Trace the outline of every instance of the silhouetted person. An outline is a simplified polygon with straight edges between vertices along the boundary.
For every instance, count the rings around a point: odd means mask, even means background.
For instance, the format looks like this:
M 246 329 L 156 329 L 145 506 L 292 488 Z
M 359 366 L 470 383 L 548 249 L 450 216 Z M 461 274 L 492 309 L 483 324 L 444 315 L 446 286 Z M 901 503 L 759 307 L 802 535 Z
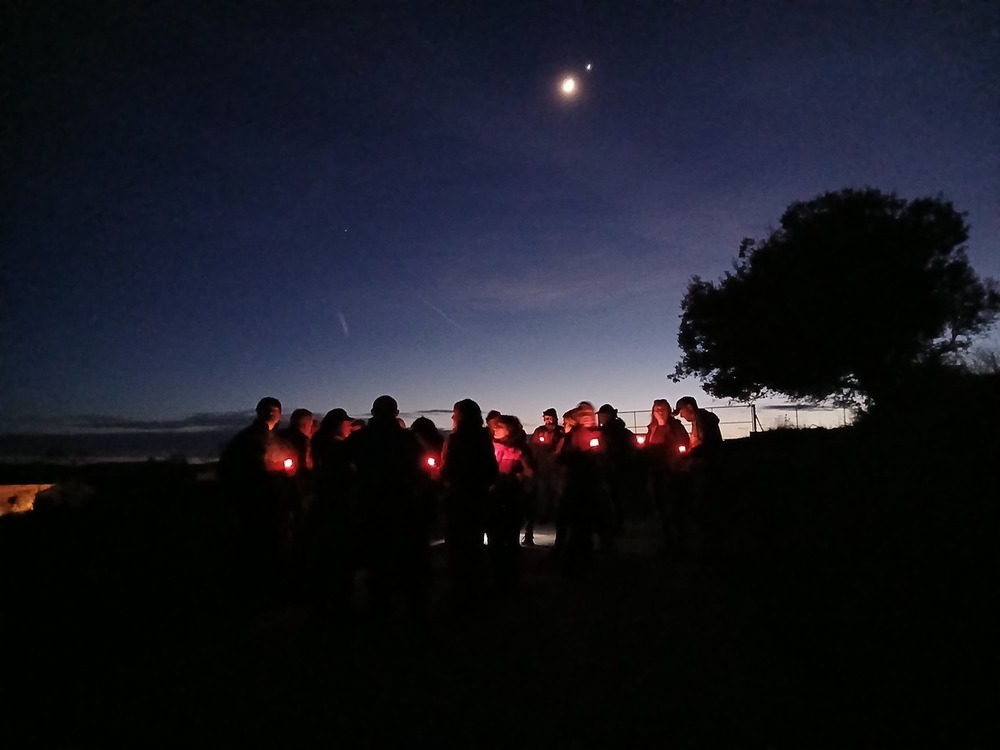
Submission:
M 527 447 L 527 439 L 520 421 L 515 416 L 503 415 L 496 419 L 492 433 L 494 453 L 498 467 L 498 477 L 489 494 L 486 515 L 486 530 L 488 542 L 488 552 L 496 587 L 500 591 L 510 591 L 520 583 L 520 551 L 519 538 L 526 500 L 526 492 L 522 482 L 532 475 L 531 457 Z
M 418 501 L 417 490 L 421 477 L 421 449 L 416 437 L 398 424 L 398 405 L 391 396 L 383 395 L 374 400 L 371 411 L 371 418 L 365 427 L 352 433 L 346 442 L 347 453 L 357 472 L 359 538 L 362 562 L 369 572 L 369 594 L 372 613 L 377 617 L 386 617 L 399 599 L 405 601 L 411 615 L 421 619 L 424 613 L 429 562 L 429 542 L 427 537 L 426 516 Z
M 690 525 L 692 535 L 701 535 L 703 527 L 708 529 L 707 536 L 712 537 L 714 524 L 708 522 L 715 512 L 715 484 L 723 442 L 719 417 L 710 411 L 698 407 L 696 399 L 688 395 L 678 400 L 675 413 L 691 425 L 691 443 L 688 462 L 690 487 Z
M 675 557 L 680 556 L 682 551 L 684 528 L 689 518 L 690 495 L 688 469 L 688 452 L 690 448 L 690 439 L 683 425 L 674 417 L 669 403 L 664 399 L 655 399 L 651 409 L 651 418 L 645 438 L 645 451 L 649 473 L 650 494 L 661 522 L 665 552 Z
M 435 476 L 440 476 L 441 460 L 445 439 L 432 420 L 426 417 L 417 417 L 410 428 L 417 438 L 421 446 L 425 460 L 423 464 L 430 475 Z
M 301 551 L 304 516 L 314 497 L 313 464 L 311 445 L 313 422 L 313 413 L 305 408 L 294 409 L 290 417 L 288 426 L 275 432 L 283 443 L 292 461 L 291 466 L 286 466 L 285 473 L 289 477 L 288 484 L 292 506 L 292 542 L 297 565 L 301 563 Z
M 293 411 L 287 427 L 277 432 L 281 438 L 287 442 L 294 452 L 294 465 L 289 473 L 296 476 L 307 475 L 313 468 L 313 460 L 311 454 L 311 442 L 313 422 L 313 413 L 306 409 L 301 408 Z
M 325 464 L 336 463 L 344 440 L 353 432 L 352 419 L 343 408 L 336 408 L 326 413 L 311 440 L 311 452 L 313 457 L 314 469 L 318 474 Z
M 220 457 L 219 470 L 224 489 L 235 509 L 240 522 L 243 551 L 241 557 L 245 564 L 245 584 L 256 591 L 251 595 L 260 603 L 260 599 L 273 599 L 278 593 L 285 570 L 288 537 L 290 532 L 290 504 L 284 465 L 285 451 L 273 432 L 281 417 L 281 403 L 274 397 L 265 397 L 257 403 L 255 420 L 235 436 L 224 449 Z
M 553 469 L 557 472 L 557 480 L 559 491 L 556 505 L 554 509 L 556 530 L 554 544 L 554 550 L 555 554 L 561 554 L 568 535 L 566 524 L 567 514 L 563 503 L 566 486 L 567 468 L 562 459 L 562 452 L 572 432 L 578 425 L 576 417 L 578 411 L 574 408 L 564 413 L 562 419 L 562 437 L 557 448 Z
M 674 414 L 691 423 L 690 444 L 690 457 L 695 463 L 700 462 L 708 465 L 717 460 L 723 442 L 719 417 L 710 411 L 698 407 L 696 399 L 688 395 L 678 400 Z
M 545 524 L 555 517 L 561 486 L 561 471 L 556 462 L 556 456 L 563 437 L 563 429 L 557 422 L 558 416 L 554 407 L 543 411 L 543 423 L 536 428 L 530 437 L 530 446 L 534 457 L 536 470 L 533 496 L 533 501 L 528 510 L 529 515 L 526 520 L 525 543 L 533 542 L 533 528 L 535 519 Z
M 433 421 L 422 416 L 415 419 L 410 429 L 416 437 L 421 447 L 421 468 L 423 477 L 419 486 L 418 494 L 434 536 L 440 531 L 439 526 L 443 517 L 443 484 L 441 478 L 442 455 L 444 446 L 444 437 Z
M 626 513 L 626 507 L 634 501 L 636 485 L 637 449 L 635 435 L 618 416 L 617 410 L 610 404 L 603 404 L 597 412 L 598 421 L 604 440 L 606 475 L 609 502 L 599 520 L 599 532 L 603 546 L 610 547 L 622 528 Z
M 281 419 L 281 405 L 278 399 L 270 397 L 260 399 L 255 409 L 256 417 L 250 425 L 242 430 L 227 444 L 221 455 L 219 468 L 222 479 L 230 484 L 239 483 L 247 484 L 252 481 L 260 481 L 269 475 L 273 469 L 279 467 L 268 464 L 275 460 L 271 450 L 275 443 L 275 436 L 272 432 Z
M 442 478 L 445 484 L 446 541 L 454 602 L 457 607 L 463 608 L 475 602 L 480 596 L 484 578 L 484 556 L 483 541 L 487 496 L 491 486 L 498 476 L 498 467 L 489 431 L 484 427 L 481 409 L 474 400 L 466 399 L 455 403 L 452 417 L 453 431 L 446 439 L 442 461 Z
M 560 450 L 560 459 L 566 469 L 566 484 L 560 508 L 560 521 L 557 536 L 557 552 L 563 556 L 564 570 L 569 577 L 584 577 L 590 569 L 593 551 L 593 540 L 599 508 L 605 494 L 603 464 L 604 450 L 602 436 L 597 424 L 593 404 L 583 401 L 574 409 L 572 418 L 576 423 L 563 441 Z
M 356 490 L 353 470 L 346 447 L 346 439 L 351 433 L 351 419 L 344 409 L 336 408 L 326 414 L 312 440 L 312 449 L 316 487 L 315 498 L 307 512 L 304 527 L 304 546 L 312 614 L 321 619 L 329 617 L 342 618 L 347 614 L 351 599 L 358 555 L 356 504 Z

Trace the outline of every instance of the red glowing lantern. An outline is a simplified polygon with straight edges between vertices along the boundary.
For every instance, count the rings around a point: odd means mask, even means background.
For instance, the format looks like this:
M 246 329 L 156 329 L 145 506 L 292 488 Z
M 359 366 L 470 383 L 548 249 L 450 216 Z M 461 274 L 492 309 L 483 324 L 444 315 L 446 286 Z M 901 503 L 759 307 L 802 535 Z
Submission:
M 436 466 L 436 459 L 433 457 L 429 457 L 426 459 L 426 463 L 428 467 L 433 468 Z

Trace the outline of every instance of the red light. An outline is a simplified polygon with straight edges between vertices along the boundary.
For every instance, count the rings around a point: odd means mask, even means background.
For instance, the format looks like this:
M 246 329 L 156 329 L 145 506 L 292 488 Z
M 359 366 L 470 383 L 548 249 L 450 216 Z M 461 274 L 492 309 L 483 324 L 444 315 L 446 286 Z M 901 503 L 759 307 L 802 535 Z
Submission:
M 594 448 L 599 446 L 599 439 L 597 438 L 592 438 L 589 444 L 591 448 Z
M 283 463 L 284 469 L 288 470 L 292 469 L 293 465 L 293 460 L 290 458 L 286 458 Z
M 427 465 L 432 468 L 436 466 L 436 460 L 434 457 L 430 457 L 426 459 L 426 461 Z
M 539 442 L 545 443 L 545 437 L 543 436 L 539 436 Z
M 678 452 L 682 454 L 687 452 L 687 446 L 683 445 L 679 445 L 681 446 L 678 446 Z
M 646 440 L 645 436 L 640 435 L 636 437 L 637 443 L 640 446 L 644 445 Z

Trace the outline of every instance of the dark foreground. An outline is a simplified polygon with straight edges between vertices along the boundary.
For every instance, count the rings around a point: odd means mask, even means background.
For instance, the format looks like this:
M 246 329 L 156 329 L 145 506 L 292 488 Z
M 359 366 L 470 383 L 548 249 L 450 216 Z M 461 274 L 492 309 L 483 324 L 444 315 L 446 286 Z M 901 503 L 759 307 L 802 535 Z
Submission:
M 316 628 L 299 606 L 248 615 L 231 594 L 224 521 L 208 490 L 184 479 L 133 479 L 84 507 L 1 519 L 0 549 L 4 570 L 2 747 L 214 746 L 268 743 L 275 746 L 768 747 L 989 747 L 1000 743 L 1000 592 L 997 561 L 998 518 L 991 446 L 935 445 L 913 434 L 844 429 L 831 432 L 783 432 L 730 444 L 718 504 L 706 514 L 707 545 L 695 558 L 675 563 L 657 556 L 653 518 L 633 520 L 617 554 L 597 558 L 590 580 L 566 582 L 544 547 L 526 550 L 524 590 L 516 598 L 490 598 L 483 612 L 458 618 L 446 607 L 443 551 L 435 552 L 434 607 L 424 628 L 401 622 L 376 629 L 360 614 L 345 629 Z

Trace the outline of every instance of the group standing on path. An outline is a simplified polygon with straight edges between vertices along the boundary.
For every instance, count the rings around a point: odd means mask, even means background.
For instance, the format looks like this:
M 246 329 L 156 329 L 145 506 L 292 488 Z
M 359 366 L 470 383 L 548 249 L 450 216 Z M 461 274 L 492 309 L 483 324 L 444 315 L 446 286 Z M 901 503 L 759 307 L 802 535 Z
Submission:
M 608 403 L 597 409 L 584 400 L 565 413 L 559 426 L 556 409 L 545 409 L 542 424 L 528 436 L 518 417 L 491 411 L 485 419 L 478 403 L 468 398 L 454 403 L 451 431 L 446 436 L 425 416 L 406 428 L 394 398 L 382 395 L 374 401 L 368 421 L 351 418 L 344 409 L 332 409 L 318 423 L 307 409 L 295 409 L 288 426 L 280 430 L 281 402 L 270 396 L 259 401 L 254 422 L 239 432 L 225 448 L 220 459 L 220 479 L 240 519 L 242 567 L 255 596 L 271 603 L 291 593 L 305 598 L 317 618 L 344 618 L 351 610 L 359 571 L 364 576 L 368 612 L 381 620 L 402 612 L 417 620 L 425 615 L 431 566 L 430 545 L 434 530 L 443 531 L 453 605 L 459 610 L 474 608 L 489 588 L 501 594 L 515 592 L 520 585 L 522 546 L 533 546 L 536 523 L 556 523 L 554 554 L 566 577 L 586 577 L 597 549 L 610 553 L 627 517 L 653 509 L 661 519 L 663 552 L 676 559 L 697 543 L 699 506 L 711 500 L 711 484 L 722 443 L 718 417 L 686 396 L 672 409 L 666 399 L 655 400 L 645 435 L 634 435 Z

